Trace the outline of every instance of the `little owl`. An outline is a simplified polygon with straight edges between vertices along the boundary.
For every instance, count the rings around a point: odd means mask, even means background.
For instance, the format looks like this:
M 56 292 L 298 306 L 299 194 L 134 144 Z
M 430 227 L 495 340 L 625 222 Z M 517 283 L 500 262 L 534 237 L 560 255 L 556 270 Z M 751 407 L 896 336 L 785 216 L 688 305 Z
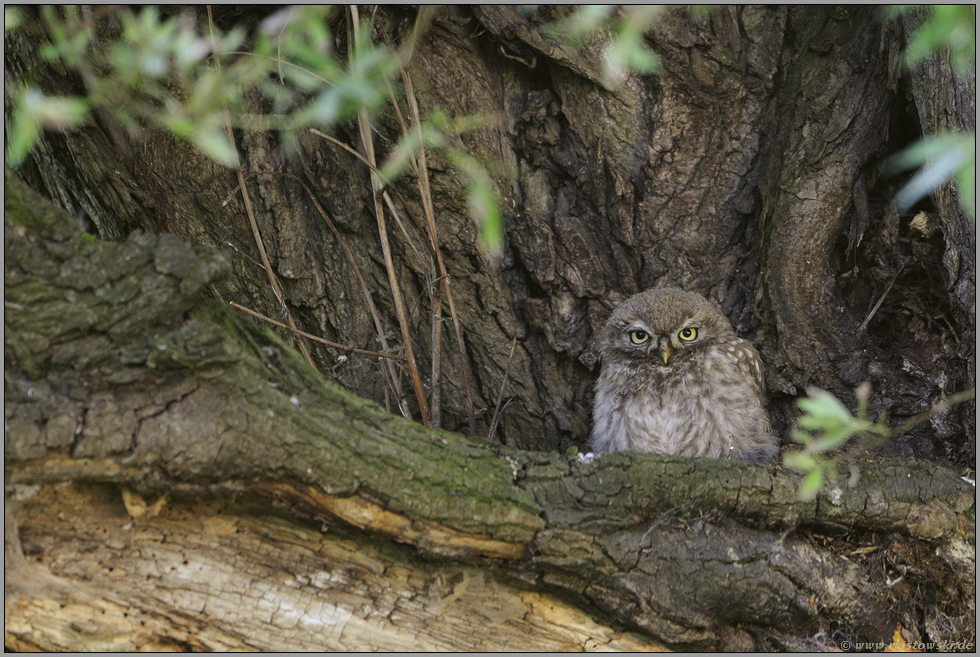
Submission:
M 601 373 L 597 382 L 594 410 L 593 449 L 599 453 L 629 450 L 695 457 L 734 458 L 766 464 L 778 453 L 777 439 L 772 435 L 764 405 L 763 365 L 757 352 L 749 342 L 736 336 L 728 319 L 701 295 L 672 288 L 659 288 L 637 294 L 618 306 L 599 334 L 599 347 L 602 359 Z

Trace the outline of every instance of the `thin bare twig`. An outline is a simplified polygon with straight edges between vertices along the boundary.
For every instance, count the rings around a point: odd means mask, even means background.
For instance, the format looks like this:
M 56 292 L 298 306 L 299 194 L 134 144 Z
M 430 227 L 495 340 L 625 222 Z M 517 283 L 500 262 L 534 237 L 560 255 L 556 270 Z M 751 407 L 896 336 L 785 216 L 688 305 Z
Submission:
M 503 404 L 501 408 L 499 408 L 499 412 L 495 412 L 495 416 L 493 419 L 489 433 L 489 439 L 494 441 L 494 435 L 504 414 L 506 410 L 513 401 L 517 399 L 517 395 L 512 395 Z
M 975 389 L 971 389 L 950 395 L 896 427 L 889 429 L 886 435 L 876 434 L 868 434 L 848 449 L 841 460 L 844 461 L 856 458 L 870 451 L 878 449 L 890 439 L 901 435 L 936 415 L 946 411 L 953 405 L 975 399 Z
M 315 128 L 310 128 L 309 132 L 329 141 L 347 151 L 376 173 L 380 173 L 379 169 L 358 152 L 346 144 L 335 138 Z
M 866 328 L 879 309 L 883 302 L 897 280 L 898 277 L 902 272 L 912 257 L 908 256 L 903 262 L 872 309 L 857 330 L 857 333 L 862 333 Z
M 230 144 L 236 160 L 236 171 L 249 223 L 262 261 L 274 293 L 288 322 L 291 331 L 297 332 L 298 330 L 286 304 L 284 295 L 272 270 L 256 220 L 245 184 L 245 179 L 239 158 L 229 111 L 226 102 L 223 101 L 223 111 Z M 207 6 L 210 33 L 214 54 L 215 69 L 220 74 L 220 59 L 217 53 L 217 45 L 213 25 L 211 6 Z M 306 344 L 302 339 L 296 338 L 296 344 L 306 360 L 315 371 L 319 371 Z
M 957 393 L 939 401 L 928 409 L 914 416 L 889 432 L 889 438 L 903 434 L 918 425 L 928 420 L 934 415 L 944 412 L 954 405 L 963 402 L 975 399 L 975 389 L 971 389 Z
M 277 176 L 289 178 L 301 185 L 342 249 L 367 303 L 381 347 L 386 354 L 391 351 L 386 338 L 386 334 L 381 322 L 380 315 L 375 304 L 370 290 L 365 281 L 349 246 L 326 211 L 319 202 L 309 185 L 297 176 L 289 172 L 269 171 L 250 172 L 247 176 L 262 175 Z M 385 363 L 390 386 L 395 393 L 400 411 L 408 419 L 413 419 L 411 411 L 405 401 L 399 377 L 394 364 L 390 358 Z M 386 409 L 390 410 L 390 405 L 386 403 Z
M 508 380 L 508 376 L 515 350 L 517 337 L 513 338 L 507 363 L 503 375 L 502 381 L 497 400 L 488 435 L 488 439 L 492 441 L 503 412 L 513 399 L 513 397 L 502 407 L 503 394 Z
M 353 353 L 386 359 L 400 361 L 404 360 L 404 356 L 388 354 L 353 347 L 330 341 L 288 326 L 264 315 L 239 304 L 235 302 L 227 302 L 233 307 L 271 324 L 291 331 L 296 334 L 331 347 Z
M 374 205 L 380 240 L 396 312 L 403 338 L 406 359 L 424 425 L 428 428 L 432 428 L 432 421 L 421 378 L 419 374 L 411 338 L 410 329 L 395 271 L 386 229 L 382 199 L 383 188 L 377 170 L 372 133 L 367 108 L 362 106 L 358 112 L 358 122 L 367 160 L 371 163 L 370 175 Z M 348 41 L 352 59 L 360 38 L 358 11 L 357 5 L 349 5 L 352 37 Z

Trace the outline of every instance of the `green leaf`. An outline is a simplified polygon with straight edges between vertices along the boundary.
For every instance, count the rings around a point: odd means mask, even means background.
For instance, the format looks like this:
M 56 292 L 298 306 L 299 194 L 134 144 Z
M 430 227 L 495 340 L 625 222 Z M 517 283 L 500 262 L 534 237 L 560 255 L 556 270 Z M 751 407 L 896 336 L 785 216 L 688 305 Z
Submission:
M 844 425 L 827 430 L 823 435 L 822 435 L 814 441 L 813 449 L 820 453 L 825 453 L 835 448 L 844 443 L 853 436 L 859 433 L 863 433 L 862 430 Z
M 192 143 L 210 157 L 225 166 L 234 167 L 237 163 L 237 156 L 228 139 L 227 133 L 219 128 L 211 128 L 203 127 L 197 129 L 191 137 Z
M 811 414 L 802 415 L 797 421 L 801 427 L 810 431 L 821 431 L 842 426 L 844 423 L 838 420 Z
M 172 113 L 161 116 L 161 124 L 168 130 L 179 137 L 190 140 L 196 128 L 194 121 L 188 117 L 175 113 Z
M 919 200 L 932 192 L 945 182 L 955 176 L 959 170 L 970 166 L 970 161 L 975 143 L 974 139 L 958 140 L 951 140 L 945 139 L 936 141 L 945 145 L 942 151 L 926 161 L 924 166 L 915 174 L 895 196 L 895 200 L 900 212 L 905 212 Z
M 417 151 L 421 136 L 413 130 L 402 137 L 391 151 L 385 161 L 379 169 L 379 175 L 385 184 L 402 176 L 410 167 L 413 154 Z
M 549 41 L 563 43 L 575 49 L 579 49 L 586 44 L 603 24 L 614 8 L 609 5 L 582 5 L 577 7 L 571 15 L 541 27 L 541 35 Z
M 503 221 L 496 195 L 490 186 L 478 186 L 471 189 L 468 203 L 471 213 L 475 215 L 479 223 L 481 240 L 492 259 L 499 262 L 503 252 L 504 236 Z
M 46 96 L 37 88 L 26 88 L 16 94 L 17 99 L 11 124 L 11 137 L 7 147 L 6 159 L 9 165 L 16 166 L 20 164 L 39 138 L 41 129 L 60 130 L 67 130 L 85 123 L 89 117 L 89 107 L 84 99 L 72 97 L 54 97 Z
M 959 76 L 970 76 L 975 60 L 975 5 L 935 5 L 930 8 L 928 17 L 917 28 L 904 52 L 906 66 L 912 67 L 924 61 L 940 50 L 948 48 L 954 68 Z
M 502 256 L 504 239 L 503 220 L 491 177 L 485 168 L 469 154 L 456 152 L 454 158 L 455 163 L 467 177 L 467 203 L 471 216 L 479 226 L 481 241 L 491 258 L 498 260 Z
M 7 165 L 13 167 L 19 166 L 36 143 L 40 135 L 40 127 L 31 114 L 22 107 L 17 107 L 13 113 L 5 157 Z
M 4 12 L 5 26 L 4 31 L 5 33 L 15 29 L 21 24 L 21 14 L 16 8 L 4 6 Z
M 410 166 L 412 155 L 418 151 L 420 143 L 426 146 L 442 147 L 445 143 L 445 135 L 434 127 L 427 121 L 421 125 L 419 131 L 412 130 L 401 138 L 380 168 L 379 174 L 386 183 L 398 178 L 406 172 Z
M 817 469 L 808 473 L 804 478 L 798 491 L 798 499 L 802 501 L 811 501 L 815 499 L 823 484 L 824 478 L 824 471 Z
M 949 150 L 956 147 L 959 140 L 958 133 L 946 132 L 923 138 L 888 159 L 885 168 L 885 175 L 892 175 L 897 172 L 920 166 L 931 159 L 941 156 Z
M 814 390 L 809 398 L 801 398 L 796 402 L 799 408 L 811 416 L 834 422 L 838 424 L 846 423 L 853 418 L 846 407 L 832 394 L 823 390 Z
M 955 175 L 956 189 L 958 193 L 960 202 L 963 208 L 967 211 L 975 223 L 976 219 L 976 201 L 975 197 L 976 175 L 975 157 L 976 153 L 975 148 L 975 137 L 973 141 L 974 146 L 969 158 L 957 171 Z
M 895 200 L 900 212 L 904 212 L 926 195 L 931 193 L 948 180 L 954 179 L 961 204 L 975 223 L 976 217 L 975 194 L 975 135 L 953 132 L 925 138 L 890 159 L 885 169 L 904 169 L 919 166 L 923 166 L 897 194 Z M 976 40 L 975 35 L 975 5 L 934 5 L 925 10 L 926 16 L 914 33 L 903 54 L 906 66 L 912 67 L 947 49 L 956 75 L 965 79 L 975 79 Z M 887 16 L 897 16 L 913 9 L 914 5 L 897 5 L 885 10 Z
M 797 472 L 806 473 L 811 471 L 818 467 L 815 458 L 809 453 L 802 451 L 796 452 L 788 452 L 783 455 L 783 462 L 784 466 Z
M 790 431 L 790 437 L 793 442 L 808 446 L 811 444 L 813 439 L 810 433 L 795 428 Z

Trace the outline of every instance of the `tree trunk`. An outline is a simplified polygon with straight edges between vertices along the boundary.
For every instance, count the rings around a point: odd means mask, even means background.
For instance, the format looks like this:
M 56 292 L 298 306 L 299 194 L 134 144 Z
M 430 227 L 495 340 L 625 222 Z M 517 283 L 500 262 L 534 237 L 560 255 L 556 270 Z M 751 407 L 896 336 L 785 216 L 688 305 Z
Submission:
M 840 646 L 842 641 L 887 642 L 899 625 L 913 629 L 912 640 L 952 640 L 972 627 L 972 522 L 961 515 L 973 505 L 973 489 L 947 470 L 927 462 L 893 461 L 853 469 L 848 480 L 833 483 L 814 503 L 796 502 L 800 476 L 739 462 L 624 454 L 582 460 L 577 453 L 523 452 L 482 440 L 424 428 L 385 412 L 321 377 L 272 332 L 255 326 L 216 302 L 197 303 L 200 290 L 229 274 L 228 255 L 186 245 L 169 236 L 135 233 L 123 243 L 93 243 L 74 222 L 8 175 L 5 180 L 6 326 L 6 643 L 16 649 L 395 649 L 636 648 L 663 645 L 729 649 Z
M 794 398 L 810 385 L 830 389 L 848 404 L 856 384 L 873 382 L 872 410 L 899 421 L 975 384 L 975 231 L 946 187 L 920 206 L 936 230 L 919 232 L 889 204 L 897 181 L 878 178 L 879 160 L 943 126 L 975 126 L 975 85 L 956 82 L 942 56 L 905 75 L 896 62 L 914 20 L 886 22 L 868 7 L 717 7 L 703 17 L 668 8 L 647 37 L 664 64 L 657 76 L 630 76 L 619 89 L 602 86 L 602 36 L 578 51 L 545 40 L 539 28 L 569 9 L 542 6 L 532 18 L 507 5 L 440 8 L 406 66 L 422 113 L 494 117 L 483 127 L 449 140 L 491 168 L 505 215 L 506 243 L 499 263 L 487 255 L 465 205 L 465 180 L 445 150 L 427 153 L 438 236 L 430 235 L 414 179 L 393 184 L 388 233 L 417 358 L 431 399 L 439 398 L 444 429 L 469 432 L 467 397 L 473 397 L 480 437 L 499 419 L 493 442 L 419 429 L 342 390 L 419 419 L 403 357 L 390 362 L 310 342 L 319 377 L 268 330 L 259 330 L 201 292 L 281 319 L 284 308 L 306 333 L 373 352 L 403 355 L 367 167 L 312 131 L 301 136 L 299 153 L 288 153 L 273 133 L 236 132 L 247 183 L 166 133 L 128 134 L 103 110 L 88 128 L 44 136 L 20 174 L 48 198 L 97 227 L 99 244 L 51 210 L 6 228 L 7 477 L 23 500 L 8 506 L 7 558 L 29 579 L 17 591 L 23 624 L 7 631 L 8 647 L 118 646 L 391 648 L 411 639 L 417 649 L 529 647 L 635 647 L 651 642 L 718 648 L 837 646 L 840 639 L 889 641 L 900 622 L 913 639 L 948 639 L 973 622 L 973 555 L 972 490 L 940 466 L 915 461 L 860 465 L 811 505 L 794 502 L 798 479 L 782 470 L 619 454 L 581 463 L 568 449 L 587 450 L 597 358 L 594 338 L 616 303 L 638 291 L 667 282 L 706 294 L 764 355 L 774 427 L 784 436 L 795 414 Z M 958 406 L 884 446 L 884 455 L 930 459 L 966 469 L 975 463 L 975 404 Z M 5 81 L 32 81 L 49 93 L 80 93 L 74 78 L 40 59 L 41 27 L 31 24 L 5 38 Z M 412 27 L 415 9 L 378 7 L 374 21 L 397 41 Z M 460 355 L 433 251 L 439 244 L 465 345 Z M 242 199 L 246 191 L 283 298 L 270 287 Z M 391 109 L 376 118 L 379 144 L 394 143 L 400 131 Z M 343 124 L 327 131 L 338 140 L 359 148 L 357 128 Z M 139 512 L 161 495 L 163 508 Z
M 452 116 L 491 115 L 494 122 L 453 142 L 501 174 L 496 179 L 508 237 L 499 268 L 485 255 L 465 206 L 464 181 L 443 151 L 428 153 L 439 243 L 464 337 L 479 434 L 487 436 L 503 381 L 508 404 L 495 436 L 508 446 L 559 450 L 587 444 L 597 359 L 594 337 L 616 303 L 637 291 L 666 282 L 697 290 L 715 301 L 765 357 L 775 426 L 785 431 L 794 413 L 793 401 L 808 385 L 829 389 L 846 401 L 862 380 L 874 385 L 873 411 L 909 417 L 975 382 L 975 237 L 948 190 L 937 197 L 931 238 L 911 231 L 888 203 L 895 181 L 877 179 L 876 164 L 922 133 L 974 120 L 975 87 L 957 86 L 945 64 L 945 77 L 917 71 L 901 79 L 897 62 L 904 24 L 882 21 L 873 7 L 720 7 L 700 19 L 679 8 L 666 11 L 649 36 L 664 65 L 659 76 L 631 76 L 619 91 L 601 87 L 601 40 L 577 52 L 543 40 L 538 29 L 565 9 L 544 7 L 528 19 L 514 6 L 440 9 L 407 67 L 423 113 L 442 107 Z M 286 155 L 271 133 L 242 131 L 238 137 L 258 227 L 292 314 L 310 334 L 375 351 L 381 336 L 398 332 L 380 249 L 367 171 L 355 157 L 311 132 L 301 138 L 301 153 Z M 276 317 L 281 309 L 260 262 L 235 176 L 168 135 L 149 131 L 133 139 L 101 111 L 98 125 L 66 135 L 45 136 L 27 173 L 64 207 L 88 214 L 104 238 L 119 239 L 137 227 L 216 247 L 231 254 L 234 274 L 217 288 L 221 297 Z M 399 216 L 390 218 L 388 231 L 421 371 L 438 361 L 441 378 L 426 385 L 440 391 L 442 426 L 458 431 L 468 427 L 464 368 L 443 311 L 427 228 L 408 219 L 425 215 L 413 180 L 396 184 Z M 967 467 L 974 462 L 975 406 L 968 403 L 885 447 L 888 454 L 951 459 Z M 311 345 L 321 369 L 356 393 L 397 408 L 387 375 L 369 359 Z M 71 80 L 38 63 L 35 45 L 14 36 L 7 47 L 8 77 L 34 79 L 49 92 L 72 92 Z M 398 8 L 380 9 L 375 20 L 396 38 L 412 25 Z M 377 125 L 383 138 L 398 139 L 395 119 L 383 115 Z M 334 137 L 357 146 L 356 131 L 336 128 Z

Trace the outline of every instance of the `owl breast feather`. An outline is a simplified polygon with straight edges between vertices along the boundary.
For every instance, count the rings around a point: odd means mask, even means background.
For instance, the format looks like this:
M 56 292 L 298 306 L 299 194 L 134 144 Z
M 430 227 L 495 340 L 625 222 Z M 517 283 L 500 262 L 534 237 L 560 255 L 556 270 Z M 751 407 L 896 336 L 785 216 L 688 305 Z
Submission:
M 690 457 L 734 458 L 757 462 L 770 461 L 777 451 L 774 437 L 768 432 L 768 420 L 758 394 L 745 381 L 730 353 L 718 346 L 706 350 L 699 362 L 679 363 L 670 368 L 652 364 L 605 364 L 597 384 L 594 410 L 593 449 L 599 452 L 632 451 L 668 454 Z

